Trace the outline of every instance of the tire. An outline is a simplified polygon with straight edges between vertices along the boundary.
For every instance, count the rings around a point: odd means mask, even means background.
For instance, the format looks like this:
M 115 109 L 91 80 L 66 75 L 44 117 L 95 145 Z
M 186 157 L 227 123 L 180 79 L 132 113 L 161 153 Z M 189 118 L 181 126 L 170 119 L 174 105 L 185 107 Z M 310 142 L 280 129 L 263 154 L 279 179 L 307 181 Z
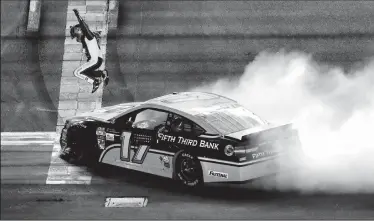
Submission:
M 75 150 L 74 153 L 74 164 L 83 166 L 92 167 L 96 167 L 99 163 L 99 155 L 97 152 L 91 151 L 86 150 L 88 149 L 81 148 L 77 148 L 76 152 Z
M 180 183 L 185 186 L 190 187 L 195 187 L 202 186 L 203 184 L 203 178 L 202 169 L 199 160 L 194 156 L 188 153 L 184 152 L 182 152 L 178 157 L 175 162 L 175 179 Z
M 73 149 L 68 147 L 66 149 L 70 148 L 69 149 L 71 150 L 66 152 L 65 150 L 61 153 L 60 154 L 60 158 L 68 162 L 69 163 L 77 165 L 81 165 L 85 164 L 87 160 L 86 159 L 84 152 L 80 150 L 77 148 Z

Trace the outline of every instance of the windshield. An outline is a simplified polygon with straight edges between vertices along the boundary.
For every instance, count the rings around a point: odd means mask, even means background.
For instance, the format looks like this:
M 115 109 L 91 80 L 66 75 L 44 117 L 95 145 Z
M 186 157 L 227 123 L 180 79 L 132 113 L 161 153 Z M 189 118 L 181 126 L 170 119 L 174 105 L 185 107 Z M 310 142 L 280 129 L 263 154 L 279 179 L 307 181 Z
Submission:
M 199 114 L 198 116 L 202 117 L 205 121 L 215 128 L 221 133 L 225 135 L 232 133 L 259 126 L 267 124 L 266 122 L 247 109 L 239 105 L 234 105 L 234 106 L 222 108 Z

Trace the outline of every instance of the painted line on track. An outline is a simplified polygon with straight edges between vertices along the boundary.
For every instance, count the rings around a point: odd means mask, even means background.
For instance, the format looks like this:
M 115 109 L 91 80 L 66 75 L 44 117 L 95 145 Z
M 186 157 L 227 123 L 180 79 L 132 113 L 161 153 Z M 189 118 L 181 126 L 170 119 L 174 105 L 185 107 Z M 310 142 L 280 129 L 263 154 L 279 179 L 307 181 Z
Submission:
M 30 139 L 35 139 L 39 138 L 51 140 L 49 139 L 55 139 L 56 135 L 57 135 L 56 132 L 1 132 L 1 141 L 10 140 Z
M 119 208 L 128 207 L 146 207 L 148 203 L 148 198 L 146 197 L 120 197 L 114 198 L 108 197 L 110 198 L 106 198 L 105 207 Z
M 51 159 L 50 165 L 48 171 L 48 175 L 46 180 L 46 184 L 91 184 L 92 177 L 90 172 L 86 168 L 73 165 L 68 163 L 59 157 L 61 147 L 57 140 L 54 144 Z
M 55 142 L 54 141 L 44 140 L 46 141 L 40 140 L 42 141 L 29 140 L 31 141 L 25 140 L 23 141 L 1 141 L 1 145 L 6 145 L 11 146 L 9 145 L 16 146 L 17 146 L 36 145 L 34 144 L 42 145 L 51 145 Z
M 56 137 L 56 132 L 2 132 L 1 135 L 1 146 L 18 146 L 37 145 L 49 145 L 53 144 Z

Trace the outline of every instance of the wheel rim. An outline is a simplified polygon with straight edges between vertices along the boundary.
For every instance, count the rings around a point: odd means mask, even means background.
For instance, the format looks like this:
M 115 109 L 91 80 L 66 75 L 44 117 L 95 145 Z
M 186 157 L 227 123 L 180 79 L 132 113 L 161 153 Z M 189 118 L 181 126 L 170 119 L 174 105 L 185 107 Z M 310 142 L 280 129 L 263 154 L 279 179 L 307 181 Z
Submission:
M 195 181 L 198 177 L 198 166 L 196 162 L 190 159 L 183 159 L 181 162 L 181 173 L 183 177 L 186 181 Z

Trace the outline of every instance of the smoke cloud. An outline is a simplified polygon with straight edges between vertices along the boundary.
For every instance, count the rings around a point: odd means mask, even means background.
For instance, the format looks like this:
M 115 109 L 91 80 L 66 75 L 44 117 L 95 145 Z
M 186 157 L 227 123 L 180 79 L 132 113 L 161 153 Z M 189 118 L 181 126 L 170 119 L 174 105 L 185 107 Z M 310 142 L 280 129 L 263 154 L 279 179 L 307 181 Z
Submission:
M 192 90 L 217 93 L 236 100 L 261 117 L 272 123 L 281 124 L 292 122 L 297 126 L 303 151 L 307 158 L 294 170 L 279 174 L 273 182 L 263 181 L 258 184 L 263 187 L 281 190 L 294 190 L 304 192 L 326 192 L 343 193 L 374 192 L 374 59 L 360 63 L 354 70 L 346 71 L 339 67 L 319 63 L 313 60 L 311 55 L 300 52 L 288 52 L 281 51 L 277 53 L 264 52 L 259 54 L 254 61 L 247 65 L 243 75 L 237 80 L 222 79 L 209 85 L 204 85 Z

